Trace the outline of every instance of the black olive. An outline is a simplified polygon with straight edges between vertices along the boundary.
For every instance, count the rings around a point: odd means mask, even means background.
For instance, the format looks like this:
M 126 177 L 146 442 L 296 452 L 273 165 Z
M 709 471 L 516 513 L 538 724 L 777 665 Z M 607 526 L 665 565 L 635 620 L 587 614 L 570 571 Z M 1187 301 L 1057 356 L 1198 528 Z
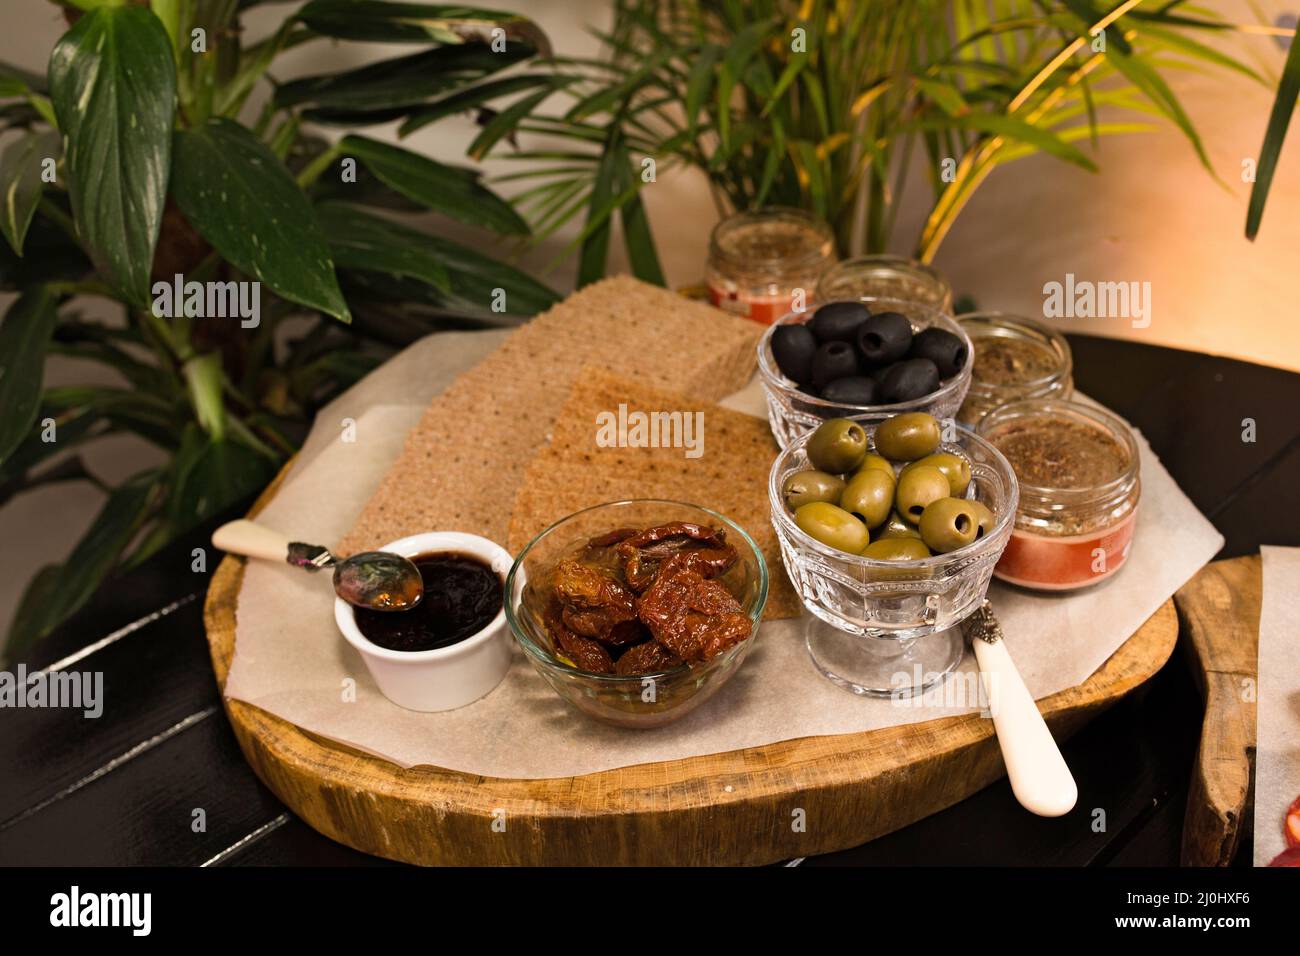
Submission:
M 908 319 L 899 312 L 886 312 L 872 316 L 858 328 L 855 340 L 860 354 L 868 366 L 883 366 L 902 359 L 907 353 L 912 341 L 912 328 Z
M 881 379 L 879 392 L 884 403 L 890 404 L 908 401 L 924 396 L 936 390 L 939 384 L 939 373 L 934 363 L 928 359 L 920 358 L 904 360 L 893 365 Z
M 872 405 L 876 402 L 877 384 L 871 378 L 858 376 L 835 379 L 820 390 L 820 398 L 846 405 Z
M 867 306 L 859 302 L 844 301 L 828 303 L 817 309 L 808 325 L 814 335 L 820 343 L 835 341 L 852 342 L 858 329 L 871 315 Z
M 809 383 L 812 377 L 812 360 L 817 347 L 817 341 L 806 325 L 798 324 L 778 326 L 774 331 L 771 340 L 771 346 L 774 359 L 783 375 L 801 385 Z
M 959 337 L 941 328 L 931 327 L 918 332 L 913 339 L 909 354 L 909 358 L 925 358 L 934 362 L 942 379 L 956 374 L 965 364 L 967 359 L 967 348 Z
M 857 358 L 853 348 L 848 343 L 835 341 L 826 343 L 819 347 L 813 357 L 811 374 L 813 387 L 819 391 L 825 386 L 836 379 L 858 375 L 860 370 Z

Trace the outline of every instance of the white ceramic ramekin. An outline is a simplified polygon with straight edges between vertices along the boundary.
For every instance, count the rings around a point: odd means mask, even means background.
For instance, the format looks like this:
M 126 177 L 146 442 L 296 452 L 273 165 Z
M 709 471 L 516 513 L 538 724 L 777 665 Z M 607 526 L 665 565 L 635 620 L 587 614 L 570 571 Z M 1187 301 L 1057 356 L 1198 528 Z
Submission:
M 357 626 L 351 605 L 336 597 L 335 618 L 343 637 L 360 653 L 381 692 L 394 703 L 408 709 L 427 712 L 451 710 L 472 703 L 487 694 L 502 680 L 511 663 L 512 643 L 505 620 L 504 607 L 484 629 L 452 646 L 408 653 L 378 646 L 365 637 Z M 410 557 L 437 552 L 453 552 L 474 556 L 487 563 L 503 582 L 514 560 L 502 546 L 480 536 L 456 532 L 430 532 L 399 539 L 379 549 Z

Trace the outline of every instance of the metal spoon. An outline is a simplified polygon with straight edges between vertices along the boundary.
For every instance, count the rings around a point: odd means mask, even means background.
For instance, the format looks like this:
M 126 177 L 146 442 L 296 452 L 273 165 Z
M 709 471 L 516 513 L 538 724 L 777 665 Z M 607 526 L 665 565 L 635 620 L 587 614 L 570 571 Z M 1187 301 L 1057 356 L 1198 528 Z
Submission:
M 340 561 L 322 546 L 290 541 L 286 536 L 250 520 L 235 520 L 217 529 L 212 538 L 215 547 L 234 554 L 270 560 L 282 560 L 311 572 L 332 566 L 334 591 L 342 600 L 355 607 L 379 611 L 406 611 L 418 606 L 423 596 L 423 584 L 419 570 L 408 558 L 391 552 L 377 551 L 360 552 Z

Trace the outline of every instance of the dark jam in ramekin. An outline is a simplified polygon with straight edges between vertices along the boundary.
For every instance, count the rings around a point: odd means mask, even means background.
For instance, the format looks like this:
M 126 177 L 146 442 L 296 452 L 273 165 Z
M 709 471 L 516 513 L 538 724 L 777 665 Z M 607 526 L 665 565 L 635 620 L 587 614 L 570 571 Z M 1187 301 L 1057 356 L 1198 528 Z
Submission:
M 378 646 L 397 651 L 416 652 L 448 647 L 469 638 L 489 625 L 503 607 L 503 583 L 500 576 L 485 562 L 471 555 L 452 552 L 438 552 L 411 557 L 420 572 L 423 584 L 423 599 L 414 609 L 406 611 L 382 612 L 357 608 L 354 612 L 357 627 L 366 638 Z

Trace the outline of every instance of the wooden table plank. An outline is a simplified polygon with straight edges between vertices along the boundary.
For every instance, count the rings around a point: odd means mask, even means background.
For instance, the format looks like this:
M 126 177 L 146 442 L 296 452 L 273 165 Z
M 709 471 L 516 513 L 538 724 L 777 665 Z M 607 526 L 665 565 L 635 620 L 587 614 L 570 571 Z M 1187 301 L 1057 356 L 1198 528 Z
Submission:
M 203 719 L 36 813 L 0 830 L 0 865 L 198 865 L 208 861 L 284 812 L 282 806 L 249 771 L 220 709 L 215 707 Z M 206 830 L 194 833 L 195 810 L 204 811 Z

